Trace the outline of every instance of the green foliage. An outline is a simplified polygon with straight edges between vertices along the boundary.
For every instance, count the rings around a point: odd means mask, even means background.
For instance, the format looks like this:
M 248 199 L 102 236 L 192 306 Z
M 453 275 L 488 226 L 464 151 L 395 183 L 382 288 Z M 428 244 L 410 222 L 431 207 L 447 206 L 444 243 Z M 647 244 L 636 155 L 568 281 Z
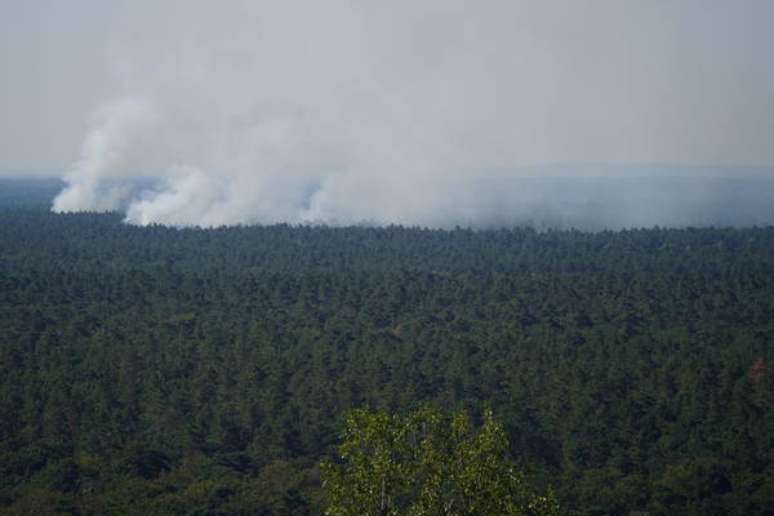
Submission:
M 322 510 L 319 461 L 335 449 L 345 413 L 362 406 L 399 414 L 424 402 L 476 414 L 491 406 L 502 423 L 509 451 L 539 492 L 552 484 L 563 509 L 599 514 L 712 512 L 746 514 L 774 513 L 774 345 L 774 228 L 651 230 L 591 233 L 520 228 L 494 231 L 267 226 L 185 230 L 124 225 L 117 214 L 52 214 L 40 208 L 0 211 L 0 513 L 215 513 L 302 514 Z M 448 445 L 430 440 L 438 451 Z
M 552 495 L 542 496 L 530 494 L 514 463 L 506 459 L 507 441 L 502 425 L 495 421 L 490 410 L 484 411 L 482 427 L 474 429 L 466 412 L 448 415 L 426 406 L 405 416 L 390 415 L 383 411 L 354 410 L 347 415 L 343 442 L 339 447 L 341 462 L 323 461 L 322 466 L 322 483 L 330 501 L 325 514 L 341 516 L 410 514 L 415 515 L 445 514 L 452 515 L 531 514 L 538 515 L 558 514 L 560 508 Z

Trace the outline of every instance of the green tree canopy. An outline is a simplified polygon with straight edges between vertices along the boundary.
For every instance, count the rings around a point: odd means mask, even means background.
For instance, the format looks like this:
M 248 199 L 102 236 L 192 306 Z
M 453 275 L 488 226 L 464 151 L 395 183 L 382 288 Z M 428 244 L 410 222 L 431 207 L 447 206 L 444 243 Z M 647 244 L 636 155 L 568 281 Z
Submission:
M 348 414 L 342 443 L 339 448 L 341 462 L 324 461 L 322 465 L 323 486 L 327 493 L 329 502 L 326 515 L 437 515 L 494 515 L 545 515 L 558 513 L 558 504 L 552 494 L 536 495 L 529 490 L 514 464 L 506 455 L 508 444 L 502 425 L 495 420 L 490 410 L 485 411 L 481 427 L 475 429 L 467 412 L 447 414 L 428 405 L 404 416 L 358 409 Z

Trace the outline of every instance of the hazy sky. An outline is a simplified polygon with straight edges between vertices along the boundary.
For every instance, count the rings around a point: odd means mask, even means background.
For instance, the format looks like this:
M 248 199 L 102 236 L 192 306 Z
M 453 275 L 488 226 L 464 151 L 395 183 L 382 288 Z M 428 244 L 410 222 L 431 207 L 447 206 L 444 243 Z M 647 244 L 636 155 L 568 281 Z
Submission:
M 496 215 L 513 209 L 522 190 L 481 187 L 482 171 L 567 163 L 774 166 L 774 29 L 773 0 L 399 0 L 381 1 L 357 0 L 131 0 L 0 0 L 0 168 L 60 167 L 68 186 L 53 204 L 56 211 L 124 209 L 130 222 L 215 225 L 260 221 L 355 221 L 367 219 L 412 223 Z M 121 178 L 148 174 L 159 179 L 150 189 Z M 614 168 L 558 168 L 571 175 L 606 173 Z
M 105 50 L 114 8 L 110 1 L 56 0 L 0 0 L 0 168 L 17 167 L 66 167 L 77 159 L 80 143 L 87 129 L 90 115 L 99 103 L 108 96 L 109 77 Z
M 307 67 L 310 56 L 330 60 L 331 74 L 356 66 L 352 76 L 382 82 L 390 94 L 416 101 L 436 101 L 427 111 L 452 110 L 451 123 L 466 124 L 469 132 L 487 132 L 494 161 L 514 164 L 549 161 L 645 161 L 774 165 L 774 101 L 774 2 L 767 0 L 652 0 L 484 1 L 336 2 L 281 2 L 127 2 L 96 0 L 0 0 L 0 168 L 69 165 L 78 159 L 80 145 L 94 110 L 122 87 L 121 60 L 151 59 L 188 37 L 189 44 L 229 38 L 243 30 L 283 32 L 282 36 L 267 34 L 265 41 L 313 43 L 318 49 L 239 49 L 263 61 L 267 76 L 279 68 L 284 80 L 315 80 L 286 59 Z M 365 45 L 369 52 L 355 55 L 347 45 Z M 442 104 L 467 100 L 466 109 Z

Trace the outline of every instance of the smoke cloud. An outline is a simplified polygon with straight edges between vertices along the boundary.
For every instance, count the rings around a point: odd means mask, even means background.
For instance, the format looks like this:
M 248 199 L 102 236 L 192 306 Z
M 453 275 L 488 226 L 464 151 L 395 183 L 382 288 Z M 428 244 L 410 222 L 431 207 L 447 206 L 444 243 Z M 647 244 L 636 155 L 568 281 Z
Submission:
M 771 148 L 757 130 L 772 122 L 764 114 L 770 107 L 741 102 L 740 93 L 769 100 L 771 77 L 759 77 L 764 92 L 746 91 L 729 75 L 744 64 L 722 63 L 709 68 L 718 35 L 708 23 L 727 14 L 719 11 L 697 20 L 694 12 L 666 13 L 659 2 L 472 2 L 449 0 L 410 2 L 334 2 L 209 1 L 129 2 L 113 28 L 108 52 L 117 95 L 95 112 L 92 131 L 83 140 L 80 159 L 65 176 L 67 186 L 55 200 L 53 211 L 122 210 L 129 223 L 214 226 L 250 223 L 384 223 L 487 226 L 527 222 L 584 227 L 642 225 L 771 223 L 774 218 L 760 192 L 771 192 L 771 168 L 726 169 L 702 167 L 576 165 L 582 162 L 666 162 L 683 164 L 774 163 Z M 757 179 L 756 185 L 735 183 L 736 200 L 758 208 L 741 213 L 727 206 L 729 186 L 708 176 L 737 176 L 740 169 Z M 691 176 L 695 182 L 681 186 L 663 182 L 674 174 Z M 680 35 L 694 22 L 690 45 Z M 725 129 L 707 120 L 724 120 Z

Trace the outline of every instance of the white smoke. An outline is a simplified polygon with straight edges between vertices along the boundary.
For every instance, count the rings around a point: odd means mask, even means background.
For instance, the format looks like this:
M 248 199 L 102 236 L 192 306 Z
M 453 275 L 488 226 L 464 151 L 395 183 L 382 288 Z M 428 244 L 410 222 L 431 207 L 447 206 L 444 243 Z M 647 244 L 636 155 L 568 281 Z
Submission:
M 82 158 L 65 178 L 69 185 L 54 201 L 54 211 L 93 210 L 97 211 L 116 210 L 128 202 L 131 192 L 129 185 L 123 184 L 103 185 L 104 180 L 122 169 L 133 149 L 151 134 L 158 122 L 158 117 L 152 108 L 144 102 L 129 98 L 125 98 L 104 107 L 98 112 L 95 122 L 96 128 L 86 138 L 82 146 Z
M 575 54 L 570 39 L 581 26 L 571 15 L 586 12 L 572 3 L 528 12 L 520 2 L 470 2 L 450 0 L 407 2 L 179 1 L 128 3 L 115 28 L 110 52 L 116 83 L 117 99 L 98 110 L 92 130 L 82 143 L 81 159 L 65 177 L 68 187 L 54 200 L 54 211 L 123 210 L 129 223 L 214 226 L 257 222 L 396 223 L 441 226 L 456 224 L 483 225 L 529 218 L 559 198 L 554 191 L 529 188 L 480 171 L 549 161 L 682 158 L 666 133 L 661 148 L 641 135 L 665 132 L 644 106 L 612 84 L 621 79 L 633 83 L 651 73 L 658 79 L 657 64 L 648 69 L 646 56 L 658 51 L 625 12 L 596 29 L 625 25 L 641 38 L 618 50 L 596 31 L 588 34 L 596 49 L 609 55 Z M 635 56 L 643 57 L 642 69 L 629 66 L 624 79 L 610 62 L 623 66 Z M 600 131 L 585 131 L 605 117 L 599 113 L 614 113 Z M 650 212 L 632 223 L 663 223 Z M 136 177 L 153 177 L 151 185 L 137 186 Z M 595 198 L 582 196 L 579 202 L 587 204 Z M 646 87 L 628 91 L 633 94 L 649 91 Z

